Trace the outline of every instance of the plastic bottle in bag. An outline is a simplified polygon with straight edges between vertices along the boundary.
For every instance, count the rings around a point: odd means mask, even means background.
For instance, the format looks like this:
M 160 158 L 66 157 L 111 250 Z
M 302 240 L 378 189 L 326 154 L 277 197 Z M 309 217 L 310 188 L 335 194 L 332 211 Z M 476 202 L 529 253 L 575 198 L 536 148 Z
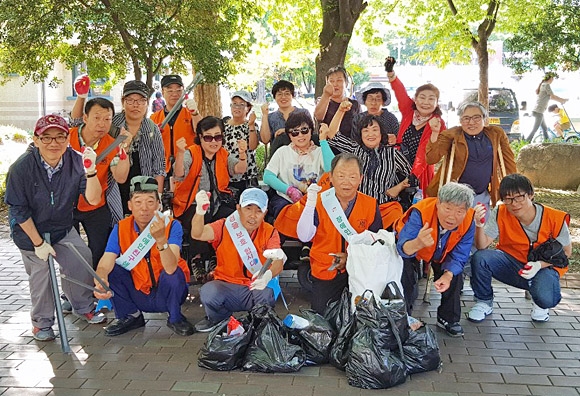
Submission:
M 412 204 L 415 204 L 423 199 L 423 194 L 422 189 L 418 189 L 413 197 Z
M 308 327 L 310 322 L 306 319 L 297 315 L 289 314 L 288 314 L 283 321 L 284 325 L 289 328 L 298 329 L 303 329 Z

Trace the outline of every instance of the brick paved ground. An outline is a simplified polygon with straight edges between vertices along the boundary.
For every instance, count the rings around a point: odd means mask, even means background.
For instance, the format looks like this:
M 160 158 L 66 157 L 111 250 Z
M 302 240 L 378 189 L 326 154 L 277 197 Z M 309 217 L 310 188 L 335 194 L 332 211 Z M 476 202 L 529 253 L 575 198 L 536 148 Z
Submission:
M 5 233 L 0 230 L 0 368 L 0 395 L 116 396 L 129 395 L 151 396 L 174 395 L 250 395 L 335 396 L 350 395 L 434 396 L 501 395 L 544 395 L 557 396 L 580 395 L 580 289 L 568 288 L 563 290 L 563 301 L 552 313 L 550 322 L 541 324 L 532 323 L 529 318 L 530 304 L 522 291 L 497 285 L 495 311 L 489 319 L 477 326 L 462 319 L 466 334 L 463 338 L 451 338 L 437 330 L 444 365 L 441 371 L 414 375 L 404 384 L 390 390 L 378 391 L 362 390 L 348 386 L 344 373 L 328 365 L 304 368 L 297 374 L 260 374 L 238 371 L 226 373 L 214 372 L 197 368 L 197 352 L 206 338 L 202 333 L 187 337 L 175 336 L 165 325 L 165 315 L 146 313 L 147 324 L 145 328 L 114 338 L 104 337 L 102 325 L 89 325 L 68 314 L 65 319 L 73 353 L 69 355 L 61 353 L 59 342 L 40 343 L 33 340 L 30 332 L 29 301 L 26 276 L 18 252 Z M 308 297 L 293 283 L 284 290 L 292 312 L 296 312 L 300 306 L 307 306 Z M 433 326 L 437 302 L 436 292 L 431 294 L 431 304 L 420 304 L 416 314 Z M 202 308 L 194 301 L 185 304 L 184 314 L 193 321 L 202 318 Z M 470 291 L 466 290 L 463 297 L 465 307 L 473 304 Z M 578 285 L 578 277 L 568 277 L 566 286 Z M 277 310 L 281 316 L 285 315 L 285 309 L 279 305 Z

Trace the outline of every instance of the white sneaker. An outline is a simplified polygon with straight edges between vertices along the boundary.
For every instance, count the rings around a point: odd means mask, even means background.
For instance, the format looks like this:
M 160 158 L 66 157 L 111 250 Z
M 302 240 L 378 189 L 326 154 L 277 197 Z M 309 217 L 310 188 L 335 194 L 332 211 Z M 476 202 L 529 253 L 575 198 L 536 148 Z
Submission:
M 547 322 L 549 319 L 549 309 L 543 309 L 538 306 L 534 303 L 532 303 L 531 317 L 532 321 L 537 322 Z
M 478 301 L 471 309 L 468 314 L 468 320 L 476 323 L 481 322 L 489 315 L 493 312 L 493 307 L 487 303 L 482 301 Z

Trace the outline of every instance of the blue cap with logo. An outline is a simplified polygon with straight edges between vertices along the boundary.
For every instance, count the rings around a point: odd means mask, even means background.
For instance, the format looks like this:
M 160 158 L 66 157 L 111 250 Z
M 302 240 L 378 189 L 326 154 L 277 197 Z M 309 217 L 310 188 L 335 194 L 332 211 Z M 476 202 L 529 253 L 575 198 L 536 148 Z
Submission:
M 248 188 L 242 192 L 239 202 L 240 206 L 243 207 L 253 204 L 258 206 L 262 212 L 266 212 L 268 205 L 268 198 L 266 193 L 262 190 L 258 188 Z

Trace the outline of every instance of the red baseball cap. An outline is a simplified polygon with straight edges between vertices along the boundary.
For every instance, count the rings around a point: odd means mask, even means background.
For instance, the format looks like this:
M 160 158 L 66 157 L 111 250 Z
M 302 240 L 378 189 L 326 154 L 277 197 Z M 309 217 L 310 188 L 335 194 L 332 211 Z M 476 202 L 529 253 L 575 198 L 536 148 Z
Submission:
M 65 119 L 57 115 L 48 115 L 40 118 L 37 122 L 34 131 L 35 136 L 39 136 L 47 130 L 51 128 L 55 128 L 59 129 L 68 134 L 69 132 L 69 127 Z

